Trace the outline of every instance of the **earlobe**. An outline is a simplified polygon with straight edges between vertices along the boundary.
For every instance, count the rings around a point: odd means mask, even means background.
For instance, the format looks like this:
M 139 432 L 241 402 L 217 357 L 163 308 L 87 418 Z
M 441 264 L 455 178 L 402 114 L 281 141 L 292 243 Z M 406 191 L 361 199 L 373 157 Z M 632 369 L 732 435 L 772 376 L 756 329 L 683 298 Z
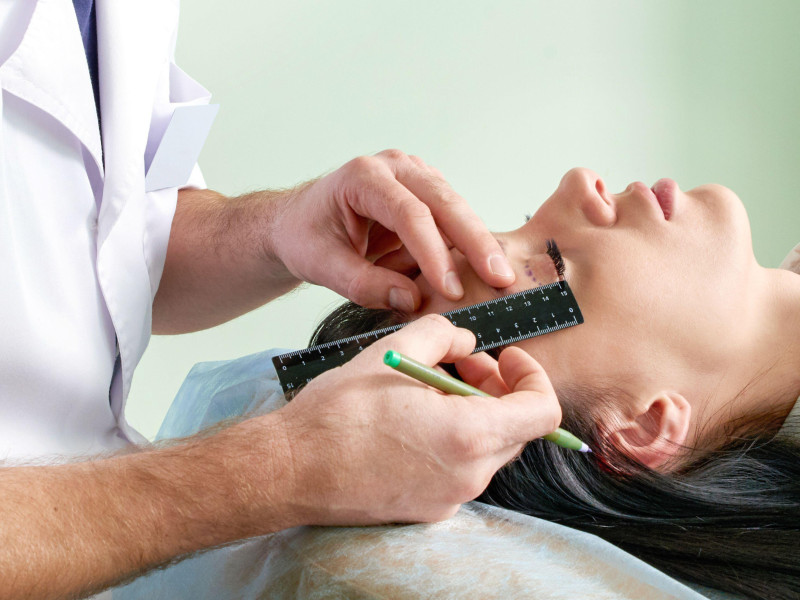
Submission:
M 652 469 L 658 469 L 677 454 L 685 443 L 689 428 L 691 413 L 691 404 L 680 394 L 671 391 L 660 393 L 649 401 L 634 418 L 622 424 L 610 435 L 615 438 L 622 450 L 638 461 Z

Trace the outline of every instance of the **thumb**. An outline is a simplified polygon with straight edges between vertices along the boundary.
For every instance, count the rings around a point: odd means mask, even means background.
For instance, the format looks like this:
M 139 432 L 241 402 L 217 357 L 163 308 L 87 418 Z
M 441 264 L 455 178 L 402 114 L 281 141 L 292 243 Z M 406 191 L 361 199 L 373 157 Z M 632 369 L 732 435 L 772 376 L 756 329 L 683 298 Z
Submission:
M 316 282 L 329 288 L 359 305 L 369 308 L 389 308 L 409 313 L 413 312 L 420 303 L 421 299 L 419 288 L 412 280 L 401 274 L 386 268 L 376 266 L 352 250 L 344 250 L 330 253 L 327 258 L 324 272 L 320 274 Z

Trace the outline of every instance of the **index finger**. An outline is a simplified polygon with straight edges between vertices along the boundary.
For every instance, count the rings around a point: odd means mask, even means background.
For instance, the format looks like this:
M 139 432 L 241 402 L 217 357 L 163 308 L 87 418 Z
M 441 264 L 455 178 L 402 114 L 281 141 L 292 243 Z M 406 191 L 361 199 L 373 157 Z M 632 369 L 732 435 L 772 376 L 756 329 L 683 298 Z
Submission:
M 503 421 L 502 429 L 508 446 L 514 446 L 553 432 L 558 426 L 561 420 L 561 409 L 555 391 L 549 378 L 540 363 L 521 349 L 512 346 L 505 349 L 501 354 L 498 363 L 500 374 L 511 392 L 501 397 L 502 402 L 498 403 L 493 407 L 492 416 Z
M 443 178 L 431 169 L 426 169 L 417 162 L 410 160 L 398 164 L 395 173 L 397 180 L 429 208 L 436 223 L 457 249 L 463 253 L 474 270 L 488 285 L 500 288 L 510 286 L 515 281 L 515 274 L 496 238 L 490 233 L 482 221 L 462 197 L 455 192 Z
M 443 316 L 435 314 L 428 314 L 408 324 L 398 331 L 378 340 L 371 345 L 363 354 L 378 352 L 381 356 L 388 350 L 395 350 L 429 366 L 433 366 L 441 362 L 453 362 L 469 355 L 475 347 L 476 341 L 474 334 L 469 330 L 456 327 Z M 365 359 L 370 360 L 374 362 L 373 358 Z M 360 355 L 353 360 L 359 359 Z

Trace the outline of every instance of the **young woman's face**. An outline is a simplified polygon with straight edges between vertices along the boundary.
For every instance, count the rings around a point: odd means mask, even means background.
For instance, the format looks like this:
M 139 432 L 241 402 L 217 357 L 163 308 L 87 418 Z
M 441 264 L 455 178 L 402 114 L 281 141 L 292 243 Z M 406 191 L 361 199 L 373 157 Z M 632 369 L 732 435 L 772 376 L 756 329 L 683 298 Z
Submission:
M 584 324 L 519 343 L 542 364 L 557 387 L 567 383 L 591 386 L 610 384 L 638 397 L 670 388 L 689 398 L 716 392 L 735 380 L 724 373 L 731 357 L 748 339 L 754 305 L 755 281 L 759 268 L 753 256 L 748 219 L 740 199 L 730 190 L 718 185 L 705 185 L 683 192 L 670 180 L 661 180 L 651 189 L 637 181 L 620 193 L 609 193 L 599 176 L 586 168 L 567 171 L 555 192 L 521 228 L 497 235 L 516 273 L 516 283 L 504 289 L 490 288 L 477 277 L 461 254 L 453 250 L 466 293 L 458 304 L 436 295 L 422 278 L 423 301 L 419 313 L 441 312 L 553 282 L 558 278 L 551 259 L 546 253 L 546 240 L 553 238 L 558 245 L 566 267 L 565 274 L 585 318 Z

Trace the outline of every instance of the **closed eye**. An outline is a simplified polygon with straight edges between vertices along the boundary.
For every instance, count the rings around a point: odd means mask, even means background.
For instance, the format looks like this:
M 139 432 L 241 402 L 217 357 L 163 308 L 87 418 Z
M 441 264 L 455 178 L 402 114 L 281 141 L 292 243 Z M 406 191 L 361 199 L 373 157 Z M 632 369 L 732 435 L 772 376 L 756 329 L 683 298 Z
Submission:
M 565 279 L 565 263 L 558 247 L 554 239 L 551 238 L 546 241 L 547 253 L 552 260 L 558 276 L 559 280 Z

